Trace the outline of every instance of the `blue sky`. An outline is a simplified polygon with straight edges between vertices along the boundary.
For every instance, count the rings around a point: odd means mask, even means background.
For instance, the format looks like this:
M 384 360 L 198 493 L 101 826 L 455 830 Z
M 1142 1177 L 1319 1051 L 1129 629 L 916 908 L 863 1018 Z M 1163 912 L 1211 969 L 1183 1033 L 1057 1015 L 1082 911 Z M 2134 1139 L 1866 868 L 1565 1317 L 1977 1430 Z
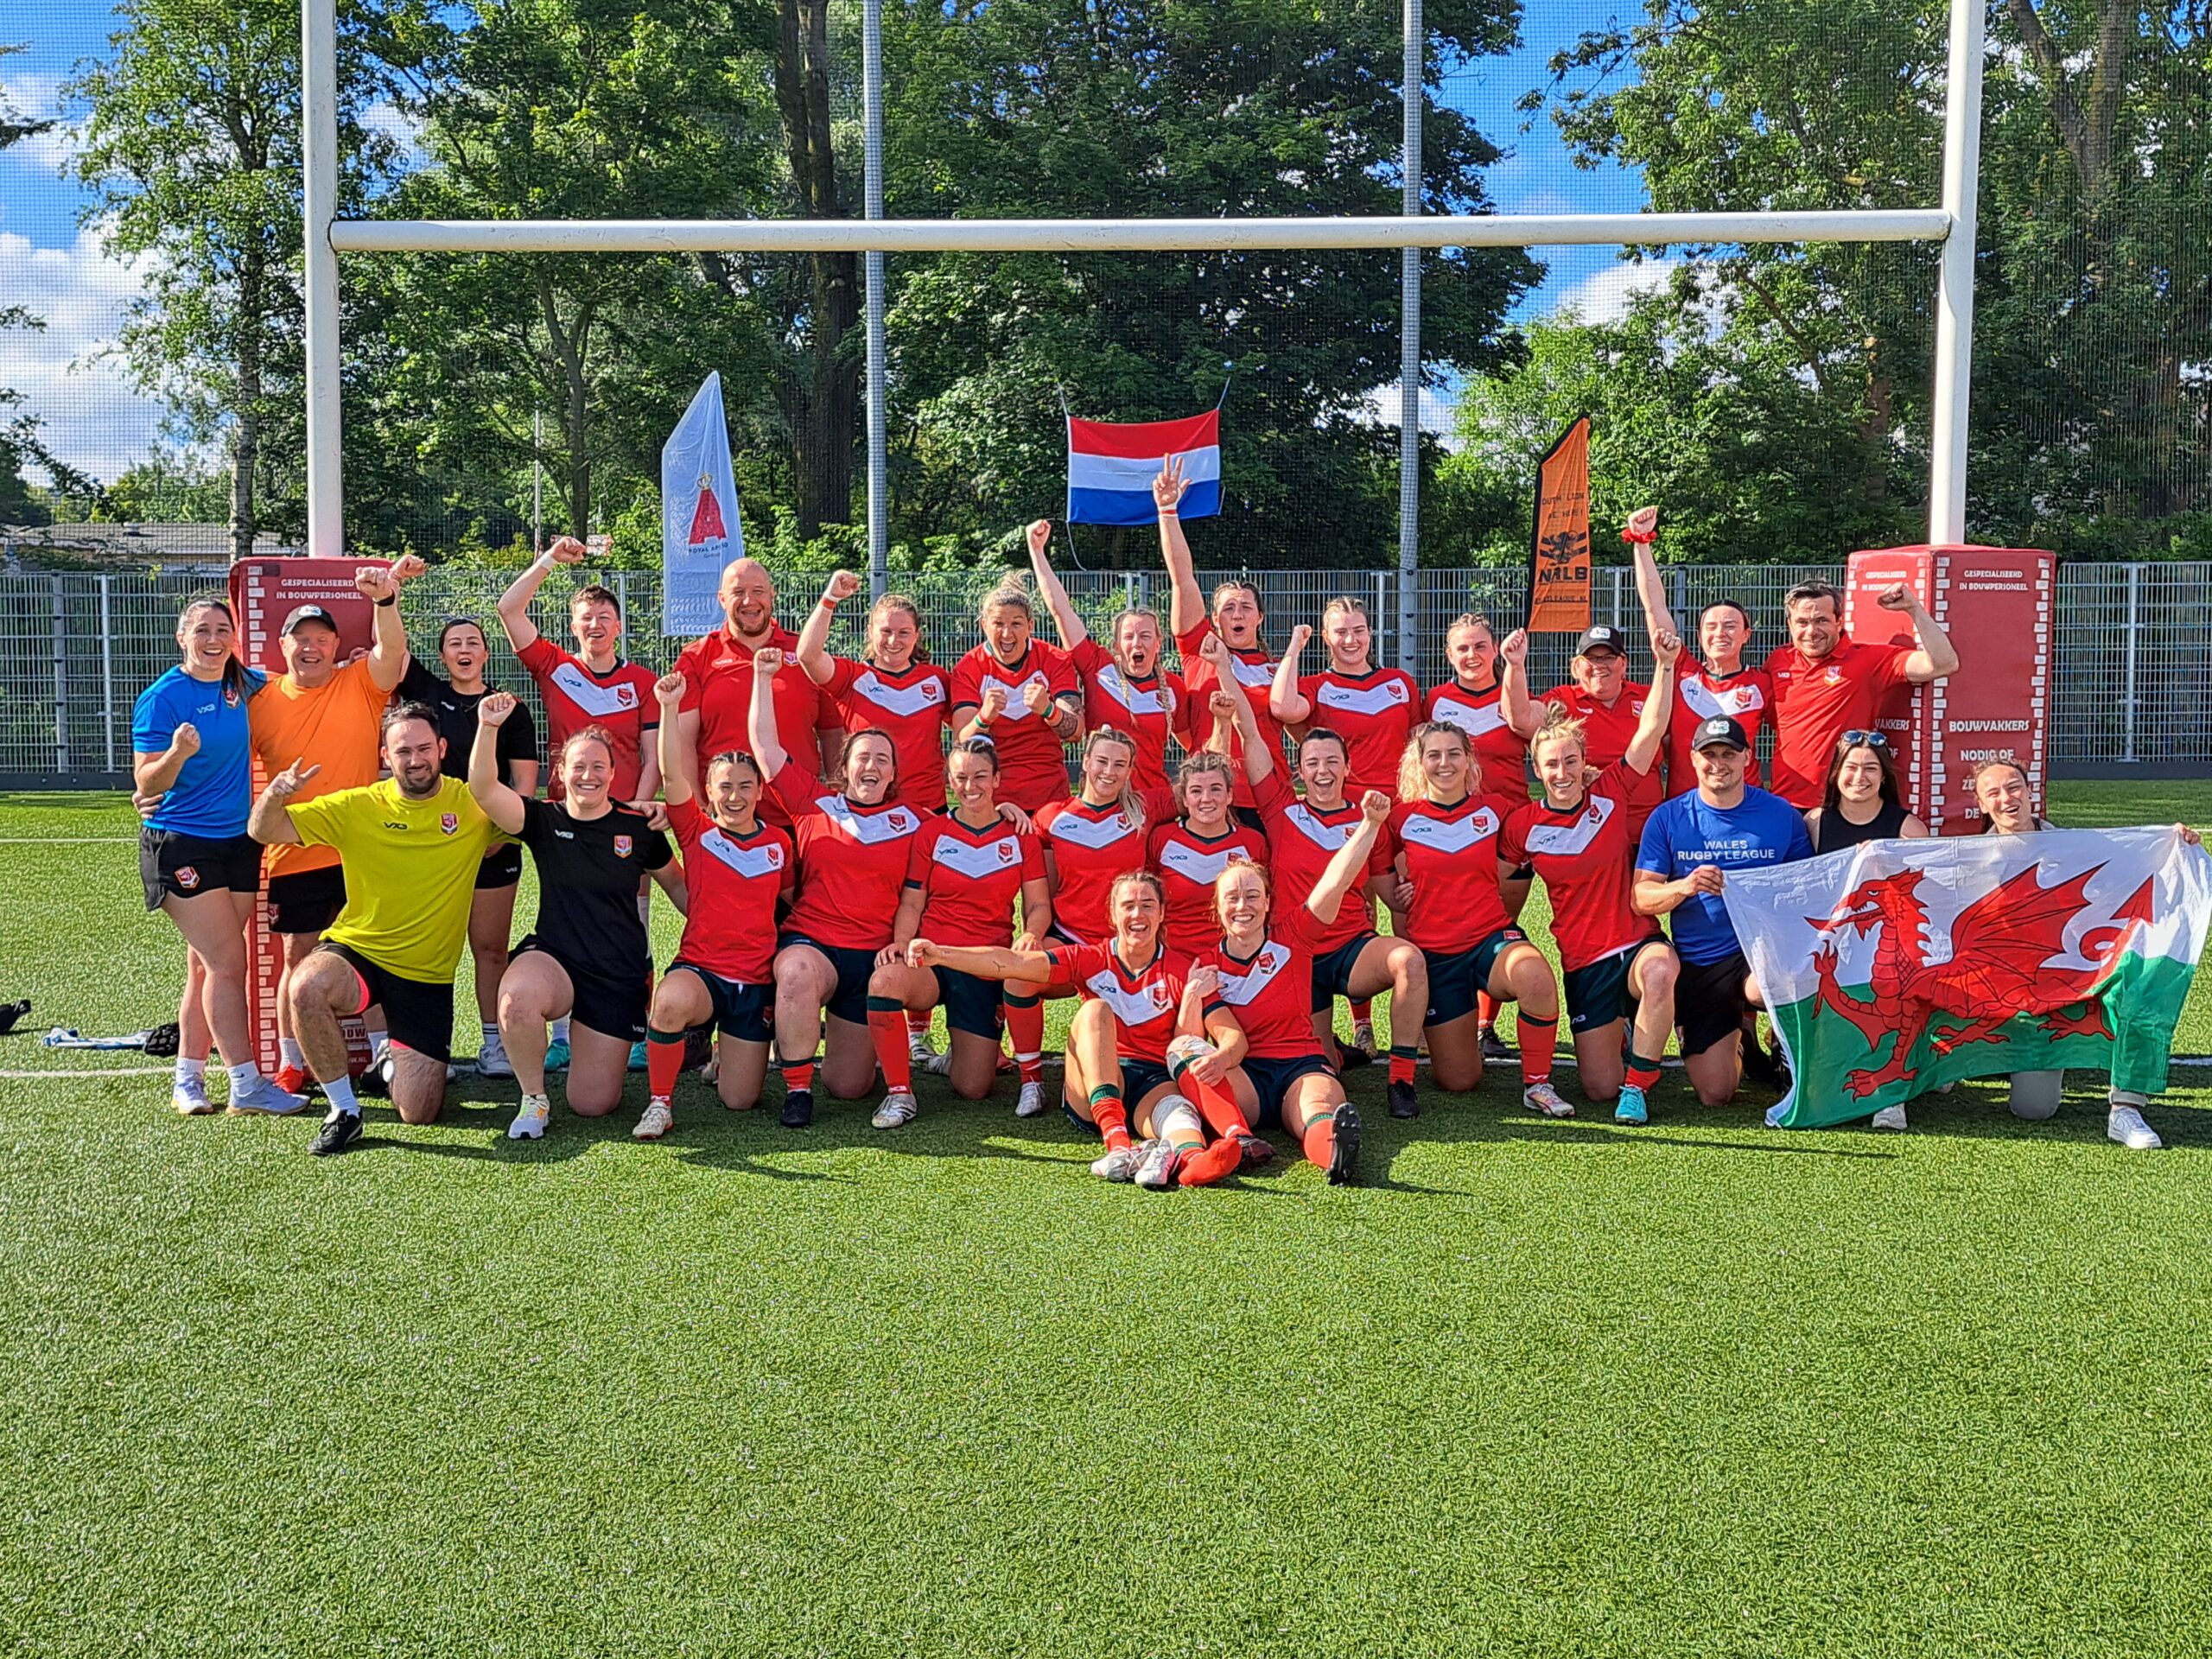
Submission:
M 79 228 L 84 193 L 60 175 L 67 141 L 58 132 L 0 153 L 0 302 L 18 303 L 48 319 L 44 333 L 0 334 L 0 385 L 24 392 L 29 410 L 45 417 L 47 440 L 60 454 L 99 476 L 111 477 L 157 441 L 158 408 L 99 355 L 120 326 L 140 280 L 101 250 L 96 234 Z M 1452 78 L 1446 101 L 1472 113 L 1482 130 L 1510 152 L 1489 179 L 1497 206 L 1503 212 L 1634 211 L 1643 201 L 1639 180 L 1622 169 L 1586 172 L 1573 168 L 1545 118 L 1523 132 L 1512 105 L 1522 92 L 1541 82 L 1549 55 L 1614 16 L 1637 10 L 1634 0 L 1536 0 L 1522 20 L 1521 48 Z M 0 60 L 0 80 L 17 110 L 45 114 L 78 60 L 103 54 L 112 24 L 105 8 L 80 0 L 10 0 L 0 19 L 0 43 L 22 43 L 29 49 Z M 1522 315 L 1541 315 L 1570 302 L 1588 314 L 1610 314 L 1638 278 L 1607 248 L 1541 249 L 1548 280 L 1522 307 Z

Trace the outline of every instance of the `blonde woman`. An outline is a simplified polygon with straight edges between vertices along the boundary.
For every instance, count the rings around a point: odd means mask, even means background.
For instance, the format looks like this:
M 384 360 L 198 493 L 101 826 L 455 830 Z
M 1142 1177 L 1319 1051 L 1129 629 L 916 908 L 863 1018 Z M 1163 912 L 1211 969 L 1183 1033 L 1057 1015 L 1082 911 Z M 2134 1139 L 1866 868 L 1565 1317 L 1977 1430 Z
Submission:
M 1034 607 L 1027 594 L 1011 584 L 996 588 L 982 601 L 980 620 L 983 639 L 957 663 L 950 674 L 951 719 L 957 741 L 982 735 L 996 744 L 1001 764 L 1000 798 L 1031 812 L 1067 796 L 1068 780 L 1065 745 L 1075 740 L 1081 728 L 1081 692 L 1066 652 L 1034 638 Z

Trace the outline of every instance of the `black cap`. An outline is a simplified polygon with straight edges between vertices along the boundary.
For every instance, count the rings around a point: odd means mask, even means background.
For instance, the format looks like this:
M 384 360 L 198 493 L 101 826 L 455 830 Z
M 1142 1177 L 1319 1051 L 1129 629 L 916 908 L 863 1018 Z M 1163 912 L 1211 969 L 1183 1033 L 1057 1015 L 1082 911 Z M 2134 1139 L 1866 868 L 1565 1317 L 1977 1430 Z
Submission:
M 321 605 L 306 604 L 296 607 L 287 615 L 280 630 L 280 636 L 288 636 L 302 621 L 317 621 L 330 628 L 334 633 L 340 631 L 334 615 Z
M 1717 715 L 1704 721 L 1697 727 L 1691 747 L 1695 750 L 1722 747 L 1747 752 L 1751 746 L 1741 724 L 1729 716 Z
M 1587 629 L 1581 637 L 1577 648 L 1578 654 L 1586 655 L 1592 648 L 1604 648 L 1623 656 L 1626 654 L 1624 639 L 1619 630 L 1606 625 L 1595 625 Z

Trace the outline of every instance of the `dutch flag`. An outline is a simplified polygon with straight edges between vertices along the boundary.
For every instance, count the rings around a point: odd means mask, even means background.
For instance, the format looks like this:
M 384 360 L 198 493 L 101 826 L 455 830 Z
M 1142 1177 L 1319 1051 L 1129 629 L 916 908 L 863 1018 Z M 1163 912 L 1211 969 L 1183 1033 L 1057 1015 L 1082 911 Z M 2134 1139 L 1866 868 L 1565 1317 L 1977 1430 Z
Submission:
M 1129 423 L 1103 423 L 1068 416 L 1068 523 L 1131 526 L 1151 524 L 1157 516 L 1150 486 L 1169 455 L 1181 455 L 1188 486 L 1178 511 L 1184 519 L 1217 515 L 1220 503 L 1219 408 L 1182 420 Z

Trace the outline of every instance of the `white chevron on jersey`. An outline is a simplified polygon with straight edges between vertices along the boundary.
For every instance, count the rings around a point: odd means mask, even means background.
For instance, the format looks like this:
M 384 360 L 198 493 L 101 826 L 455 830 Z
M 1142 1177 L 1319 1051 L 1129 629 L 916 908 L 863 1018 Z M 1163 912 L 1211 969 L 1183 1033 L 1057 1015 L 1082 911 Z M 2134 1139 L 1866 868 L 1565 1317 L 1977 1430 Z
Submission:
M 979 844 L 966 842 L 946 834 L 938 837 L 931 851 L 931 861 L 950 868 L 969 880 L 982 880 L 1020 862 L 1020 852 L 1018 840 L 1011 832 L 989 842 Z
M 1133 686 L 1116 664 L 1109 663 L 1098 669 L 1095 683 L 1134 717 L 1173 715 L 1173 692 L 1163 683 L 1147 690 Z
M 700 837 L 699 847 L 741 876 L 756 879 L 782 871 L 785 864 L 785 849 L 773 839 L 765 839 L 761 844 L 748 846 L 732 840 L 718 828 L 713 828 Z
M 1300 802 L 1287 808 L 1283 816 L 1302 836 L 1316 846 L 1333 853 L 1342 848 L 1356 833 L 1361 820 L 1354 817 L 1340 824 L 1329 824 L 1316 817 L 1306 804 Z
M 861 673 L 853 683 L 853 693 L 888 713 L 902 716 L 917 715 L 933 706 L 942 706 L 944 700 L 943 684 L 932 675 L 926 675 L 910 684 L 902 685 L 882 679 L 872 668 Z
M 1169 841 L 1163 846 L 1160 857 L 1160 865 L 1196 884 L 1209 886 L 1217 880 L 1230 858 L 1240 855 L 1240 847 L 1226 848 L 1218 851 L 1205 851 L 1179 842 Z
M 1340 709 L 1368 717 L 1409 704 L 1409 696 L 1405 683 L 1394 676 L 1368 686 L 1351 686 L 1330 680 L 1318 687 L 1315 701 L 1320 707 Z
M 1232 1007 L 1246 1007 L 1256 999 L 1293 959 L 1291 951 L 1270 939 L 1240 974 L 1232 971 L 1230 961 L 1225 955 L 1217 953 L 1222 1000 Z
M 1442 819 L 1419 814 L 1409 815 L 1401 823 L 1400 838 L 1444 853 L 1459 853 L 1497 833 L 1500 821 L 1492 809 L 1485 805 L 1465 818 Z
M 1271 687 L 1276 664 L 1267 662 L 1251 663 L 1241 657 L 1232 657 L 1232 669 L 1238 683 L 1249 690 Z
M 1081 812 L 1067 811 L 1054 817 L 1045 832 L 1053 839 L 1071 842 L 1093 850 L 1102 849 L 1138 833 L 1138 825 L 1127 811 L 1119 811 L 1102 819 L 1094 819 Z
M 866 814 L 856 812 L 848 800 L 841 795 L 818 797 L 815 804 L 829 819 L 850 837 L 864 845 L 875 846 L 910 836 L 920 830 L 922 819 L 913 810 L 899 806 L 888 811 Z
M 1617 810 L 1619 804 L 1613 798 L 1592 796 L 1586 801 L 1584 810 L 1566 823 L 1549 818 L 1539 821 L 1524 836 L 1525 849 L 1530 854 L 1569 856 L 1582 854 Z
M 634 712 L 639 707 L 636 686 L 626 681 L 610 685 L 598 681 L 577 663 L 564 660 L 548 677 L 571 702 L 588 715 L 604 716 Z
M 1019 680 L 1009 682 L 993 672 L 986 672 L 979 682 L 979 693 L 985 698 L 993 688 L 1001 689 L 1007 698 L 1006 707 L 998 719 L 1008 721 L 1019 721 L 1035 717 L 1023 701 L 1024 690 L 1032 683 L 1049 688 L 1049 677 L 1041 670 L 1037 670 Z
M 1481 705 L 1464 702 L 1446 691 L 1435 698 L 1433 719 L 1457 726 L 1471 738 L 1480 737 L 1491 731 L 1504 728 L 1508 724 L 1503 711 L 1502 699 Z
M 1764 695 L 1756 681 L 1747 679 L 1741 683 L 1719 690 L 1713 687 L 1700 676 L 1694 674 L 1683 679 L 1679 690 L 1683 703 L 1702 720 L 1719 716 L 1737 717 L 1765 706 Z
M 1158 980 L 1139 986 L 1127 986 L 1110 965 L 1090 976 L 1084 984 L 1098 1001 L 1105 1004 L 1125 1027 L 1141 1027 L 1175 1011 L 1169 985 Z

